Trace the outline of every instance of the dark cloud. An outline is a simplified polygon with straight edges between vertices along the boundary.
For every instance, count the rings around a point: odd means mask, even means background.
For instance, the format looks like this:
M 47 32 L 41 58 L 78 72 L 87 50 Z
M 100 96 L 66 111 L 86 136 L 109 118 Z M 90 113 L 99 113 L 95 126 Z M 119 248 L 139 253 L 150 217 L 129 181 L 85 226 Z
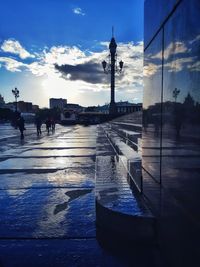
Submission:
M 83 64 L 73 65 L 67 65 L 69 64 L 61 65 L 55 64 L 55 69 L 62 73 L 64 79 L 68 77 L 66 76 L 70 74 L 70 76 L 68 79 L 73 81 L 77 80 L 81 80 L 86 82 L 89 83 L 95 84 L 102 83 L 106 82 L 107 79 L 106 76 L 101 68 L 101 63 L 98 64 L 91 61 Z

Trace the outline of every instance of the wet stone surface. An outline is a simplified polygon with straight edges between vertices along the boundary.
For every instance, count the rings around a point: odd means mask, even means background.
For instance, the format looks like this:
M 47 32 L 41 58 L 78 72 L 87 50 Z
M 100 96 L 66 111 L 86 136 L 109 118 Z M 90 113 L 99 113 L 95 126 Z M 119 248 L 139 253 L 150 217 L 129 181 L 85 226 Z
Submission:
M 1 209 L 0 216 L 0 266 L 35 266 L 110 266 L 128 266 L 133 261 L 139 266 L 146 266 L 146 261 L 142 264 L 140 255 L 144 248 L 140 249 L 133 257 L 132 249 L 128 255 L 127 249 L 115 251 L 102 247 L 96 238 L 95 213 L 95 172 L 96 156 L 115 156 L 115 152 L 104 134 L 97 136 L 97 127 L 69 126 L 65 127 L 57 125 L 55 133 L 46 134 L 44 126 L 42 130 L 42 136 L 37 138 L 35 126 L 31 125 L 26 125 L 25 139 L 21 142 L 19 132 L 8 125 L 0 125 L 0 205 Z M 152 264 L 147 266 L 156 266 L 152 259 Z M 152 249 L 148 250 L 153 258 Z
M 78 189 L 41 189 L 1 190 L 0 195 L 0 200 L 2 208 L 1 211 L 1 215 L 0 234 L 1 238 L 41 238 L 56 237 L 54 238 L 63 237 L 86 238 L 95 236 L 95 213 L 93 188 L 82 188 Z
M 95 237 L 95 215 L 94 184 L 96 135 L 96 127 L 88 127 L 74 126 L 64 127 L 58 126 L 55 133 L 47 135 L 47 133 L 43 131 L 41 138 L 36 137 L 34 126 L 28 125 L 24 141 L 18 141 L 19 135 L 18 131 L 6 125 L 1 127 L 3 132 L 0 142 L 5 147 L 5 138 L 7 132 L 9 148 L 1 152 L 0 163 L 0 200 L 1 204 L 0 225 L 0 238 L 7 238 L 88 238 Z

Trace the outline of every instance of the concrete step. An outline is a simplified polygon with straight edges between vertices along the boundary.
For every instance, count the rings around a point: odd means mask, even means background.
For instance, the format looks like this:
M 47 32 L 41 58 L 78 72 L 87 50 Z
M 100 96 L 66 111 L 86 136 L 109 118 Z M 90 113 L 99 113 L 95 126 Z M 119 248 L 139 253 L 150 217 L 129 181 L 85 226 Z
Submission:
M 115 151 L 115 155 L 102 156 L 97 154 L 96 161 L 96 185 L 95 189 L 96 193 L 96 221 L 98 226 L 105 229 L 113 232 L 117 235 L 124 238 L 141 242 L 155 242 L 155 228 L 156 222 L 154 217 L 148 208 L 142 196 L 133 184 L 132 182 L 132 178 L 128 169 L 137 169 L 132 164 L 132 159 L 135 164 L 140 161 L 138 153 L 124 143 L 118 140 L 116 133 L 108 135 L 104 127 L 108 127 L 104 125 L 103 127 L 99 127 L 99 133 L 101 137 L 104 135 Z M 114 148 L 113 143 L 117 143 Z M 116 151 L 116 147 L 118 148 L 118 152 Z M 121 154 L 127 154 L 125 156 Z M 138 166 L 138 169 L 142 170 Z
M 141 133 L 142 129 L 142 124 L 138 124 L 126 122 L 121 121 L 123 122 L 111 122 L 110 125 L 114 127 L 118 127 L 116 128 L 121 129 L 132 131 L 133 131 Z
M 119 136 L 118 132 L 112 130 L 112 128 L 107 124 L 103 126 L 102 125 L 102 130 L 108 138 L 110 141 L 117 154 L 123 156 L 121 159 L 129 174 L 139 191 L 142 191 L 142 174 L 141 169 L 142 171 L 141 162 L 141 152 L 137 143 L 131 142 L 127 142 L 127 140 L 120 136 Z

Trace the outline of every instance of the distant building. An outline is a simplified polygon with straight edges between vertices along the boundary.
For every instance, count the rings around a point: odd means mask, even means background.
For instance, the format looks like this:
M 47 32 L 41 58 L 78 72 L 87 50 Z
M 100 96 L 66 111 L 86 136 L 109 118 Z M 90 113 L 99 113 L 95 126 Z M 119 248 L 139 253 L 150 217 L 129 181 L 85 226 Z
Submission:
M 18 101 L 17 104 L 18 110 L 23 113 L 28 113 L 32 112 L 32 106 L 33 106 L 31 102 Z
M 5 104 L 5 108 L 7 108 L 13 111 L 15 111 L 16 107 L 16 106 L 15 102 L 10 102 Z
M 117 113 L 120 114 L 127 114 L 137 111 L 141 111 L 142 109 L 142 105 L 141 103 L 137 104 L 133 103 L 129 103 L 128 101 L 121 101 L 116 103 L 117 109 Z
M 131 103 L 127 101 L 119 101 L 121 102 L 116 102 L 117 113 L 122 115 L 123 114 L 128 114 L 133 112 L 142 110 L 142 105 L 140 102 L 139 104 Z M 101 112 L 105 114 L 109 114 L 109 104 L 106 104 L 102 106 L 98 106 L 96 109 L 96 111 Z
M 108 114 L 109 114 L 109 104 L 106 104 L 102 106 L 98 106 L 96 109 L 96 111 L 101 113 Z
M 67 105 L 66 103 L 65 110 L 68 111 L 72 111 L 78 113 L 83 111 L 85 109 L 83 107 L 78 104 L 68 103 Z
M 5 102 L 3 97 L 2 97 L 0 93 L 0 108 L 4 107 L 5 106 Z
M 63 109 L 66 107 L 67 103 L 67 99 L 57 98 L 50 98 L 49 101 L 49 105 L 50 109 L 56 108 Z
M 32 110 L 33 112 L 37 112 L 39 110 L 39 106 L 37 105 L 32 105 Z

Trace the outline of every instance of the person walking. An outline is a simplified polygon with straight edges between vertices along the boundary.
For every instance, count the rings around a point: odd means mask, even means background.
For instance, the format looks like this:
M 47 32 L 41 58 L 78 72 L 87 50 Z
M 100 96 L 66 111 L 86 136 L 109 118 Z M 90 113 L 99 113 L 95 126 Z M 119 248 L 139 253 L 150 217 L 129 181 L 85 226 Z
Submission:
M 55 122 L 54 118 L 51 118 L 51 123 L 52 133 L 56 132 L 55 131 Z
M 46 121 L 45 120 L 46 128 L 46 129 L 48 133 L 48 135 L 51 127 L 51 121 L 48 117 Z
M 42 132 L 41 131 L 42 121 L 40 117 L 38 115 L 35 119 L 35 123 L 37 130 L 37 136 L 41 135 Z
M 24 130 L 26 130 L 25 127 L 25 123 L 24 119 L 20 114 L 17 120 L 17 127 L 19 128 L 21 136 L 21 140 L 25 139 L 24 138 Z

